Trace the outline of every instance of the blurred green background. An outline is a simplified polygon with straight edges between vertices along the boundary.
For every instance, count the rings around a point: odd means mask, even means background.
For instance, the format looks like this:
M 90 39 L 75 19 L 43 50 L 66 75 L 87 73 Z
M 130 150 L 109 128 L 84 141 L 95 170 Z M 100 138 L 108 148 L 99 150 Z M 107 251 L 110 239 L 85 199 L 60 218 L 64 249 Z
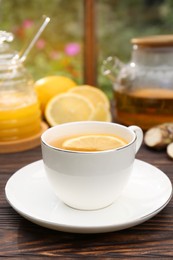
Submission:
M 0 0 L 0 30 L 4 30 L 13 32 L 15 36 L 13 44 L 14 49 L 21 50 L 33 35 L 34 31 L 38 27 L 43 14 L 50 16 L 51 21 L 30 53 L 26 61 L 26 65 L 32 74 L 35 80 L 44 76 L 53 74 L 69 76 L 78 83 L 83 84 L 83 53 L 84 23 L 84 0 L 25 0 Z M 124 62 L 128 62 L 131 54 L 131 46 L 130 39 L 136 37 L 147 35 L 162 34 L 173 34 L 173 0 L 95 0 L 96 9 L 95 10 L 98 55 L 97 76 L 98 81 L 97 85 L 109 94 L 111 90 L 111 82 L 101 74 L 101 66 L 104 59 L 110 55 L 112 56 L 116 55 Z

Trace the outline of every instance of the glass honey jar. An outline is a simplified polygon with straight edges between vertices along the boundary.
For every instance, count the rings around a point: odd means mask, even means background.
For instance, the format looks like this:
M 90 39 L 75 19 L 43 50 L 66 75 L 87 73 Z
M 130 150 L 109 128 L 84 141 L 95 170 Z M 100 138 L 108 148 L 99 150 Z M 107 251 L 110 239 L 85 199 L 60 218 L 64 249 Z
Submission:
M 4 31 L 0 31 L 0 151 L 2 146 L 7 142 L 12 144 L 15 142 L 25 140 L 32 137 L 40 134 L 41 130 L 41 114 L 36 94 L 33 87 L 33 81 L 32 77 L 28 72 L 23 63 L 20 59 L 16 58 L 18 56 L 16 52 L 11 49 L 9 44 L 13 39 L 13 35 Z

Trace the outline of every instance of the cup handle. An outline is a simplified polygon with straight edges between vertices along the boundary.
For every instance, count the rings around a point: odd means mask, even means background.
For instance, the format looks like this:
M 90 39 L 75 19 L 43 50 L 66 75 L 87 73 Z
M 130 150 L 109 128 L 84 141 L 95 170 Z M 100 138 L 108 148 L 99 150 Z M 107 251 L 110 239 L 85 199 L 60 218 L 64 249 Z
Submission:
M 131 126 L 128 127 L 128 128 L 133 131 L 136 135 L 137 140 L 136 141 L 136 154 L 141 146 L 143 139 L 143 132 L 141 128 L 137 126 L 133 125 Z

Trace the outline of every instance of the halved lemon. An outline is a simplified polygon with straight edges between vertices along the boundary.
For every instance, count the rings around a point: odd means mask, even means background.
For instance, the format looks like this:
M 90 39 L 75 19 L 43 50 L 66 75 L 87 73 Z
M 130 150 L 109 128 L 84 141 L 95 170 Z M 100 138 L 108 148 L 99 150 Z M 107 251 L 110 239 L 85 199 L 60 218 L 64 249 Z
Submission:
M 126 143 L 125 141 L 117 137 L 112 135 L 98 134 L 90 134 L 88 135 L 84 135 L 80 136 L 65 140 L 63 144 L 62 145 L 63 149 L 78 151 L 100 151 L 113 149 L 121 147 L 125 145 Z
M 71 79 L 67 77 L 63 76 L 53 75 L 52 76 L 48 76 L 40 79 L 36 81 L 34 86 L 35 88 L 36 93 L 37 93 L 41 108 L 42 112 L 44 112 L 46 106 L 49 100 L 56 95 L 67 92 L 70 89 L 74 87 L 76 87 L 77 84 Z
M 104 107 L 110 108 L 110 103 L 108 98 L 104 92 L 96 87 L 88 85 L 80 85 L 82 86 L 74 87 L 75 88 L 68 90 L 72 93 L 74 93 L 82 96 L 88 98 L 95 108 L 100 104 L 102 104 L 106 106 Z
M 69 122 L 80 121 L 90 120 L 94 112 L 94 108 L 91 102 L 86 98 L 82 97 L 82 96 L 71 93 L 65 93 L 56 96 L 49 101 L 46 107 L 45 112 L 45 117 L 50 126 L 54 126 L 58 124 Z

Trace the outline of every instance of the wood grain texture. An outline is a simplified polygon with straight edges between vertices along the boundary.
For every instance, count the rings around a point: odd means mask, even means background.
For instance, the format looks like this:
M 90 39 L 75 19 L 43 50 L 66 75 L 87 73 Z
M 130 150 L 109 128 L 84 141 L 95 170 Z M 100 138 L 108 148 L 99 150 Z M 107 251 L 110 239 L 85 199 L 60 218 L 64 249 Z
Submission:
M 84 84 L 95 86 L 97 85 L 97 45 L 96 26 L 96 12 L 95 8 L 96 1 L 94 0 L 84 0 Z
M 41 149 L 39 147 L 32 150 L 19 153 L 0 155 L 0 259 L 7 259 L 13 257 L 13 259 L 48 259 L 52 257 L 63 259 L 75 259 L 79 258 L 88 259 L 111 259 L 115 258 L 122 259 L 173 259 L 173 204 L 171 200 L 167 207 L 150 220 L 142 224 L 126 230 L 115 232 L 100 234 L 73 234 L 60 232 L 47 229 L 36 225 L 26 220 L 15 212 L 9 205 L 5 198 L 4 188 L 7 180 L 15 171 L 28 164 L 37 160 L 41 159 Z M 173 161 L 168 158 L 165 152 L 156 152 L 149 150 L 143 145 L 136 158 L 143 160 L 156 166 L 167 174 L 173 182 Z

